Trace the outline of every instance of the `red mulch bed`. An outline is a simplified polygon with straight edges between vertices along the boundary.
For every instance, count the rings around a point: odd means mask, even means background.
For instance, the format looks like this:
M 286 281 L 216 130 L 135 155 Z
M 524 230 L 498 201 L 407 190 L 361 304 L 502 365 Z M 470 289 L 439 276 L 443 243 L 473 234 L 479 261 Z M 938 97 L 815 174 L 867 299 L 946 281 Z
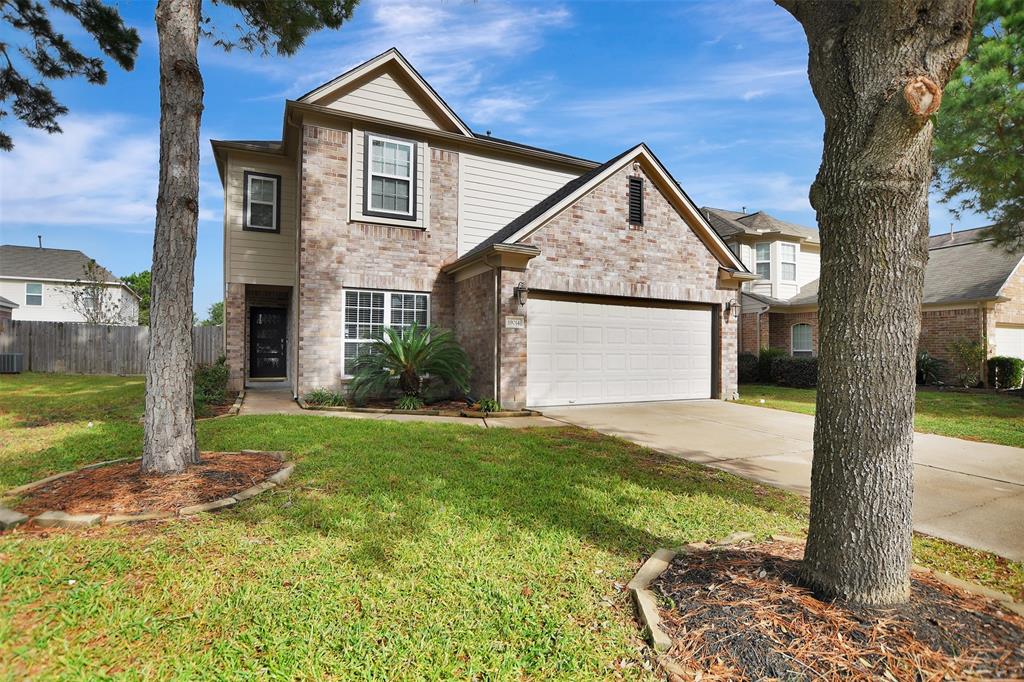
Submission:
M 912 602 L 898 607 L 872 609 L 819 600 L 796 582 L 802 548 L 788 543 L 773 542 L 749 547 L 681 553 L 651 587 L 661 599 L 662 628 L 674 639 L 667 658 L 688 672 L 689 679 L 720 680 L 807 679 L 896 680 L 940 680 L 974 678 L 1016 678 L 1024 676 L 1024 619 L 1000 608 L 997 602 L 952 588 L 925 572 L 912 574 Z
M 231 452 L 207 452 L 201 454 L 202 462 L 179 475 L 141 475 L 139 461 L 120 463 L 76 472 L 26 493 L 15 509 L 30 516 L 49 510 L 63 511 L 69 513 L 92 513 L 119 514 L 177 510 L 182 507 L 208 502 L 230 496 L 261 482 L 281 469 L 284 463 L 268 455 Z

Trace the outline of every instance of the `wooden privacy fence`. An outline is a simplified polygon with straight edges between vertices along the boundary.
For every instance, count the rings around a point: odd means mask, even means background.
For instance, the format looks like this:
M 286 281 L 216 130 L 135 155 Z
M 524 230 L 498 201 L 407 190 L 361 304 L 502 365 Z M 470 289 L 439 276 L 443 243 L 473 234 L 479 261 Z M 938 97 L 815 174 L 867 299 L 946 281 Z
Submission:
M 145 373 L 150 329 L 146 326 L 115 326 L 62 322 L 0 320 L 0 353 L 22 353 L 24 371 L 91 374 L 128 375 Z M 193 327 L 193 346 L 196 363 L 212 364 L 223 352 L 223 335 L 221 326 Z

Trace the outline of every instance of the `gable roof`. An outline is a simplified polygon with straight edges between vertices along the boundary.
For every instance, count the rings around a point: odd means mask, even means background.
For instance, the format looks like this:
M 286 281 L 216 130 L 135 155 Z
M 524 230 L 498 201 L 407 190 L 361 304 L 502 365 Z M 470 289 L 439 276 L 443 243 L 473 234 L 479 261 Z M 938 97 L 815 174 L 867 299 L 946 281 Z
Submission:
M 18 277 L 72 281 L 81 279 L 88 264 L 92 259 L 79 250 L 71 250 L 11 245 L 1 245 L 0 250 L 0 277 Z M 98 274 L 107 283 L 124 283 L 106 269 L 97 264 Z
M 569 181 L 462 256 L 456 262 L 465 261 L 492 246 L 519 242 L 610 176 L 631 162 L 640 159 L 647 162 L 653 180 L 661 180 L 666 195 L 672 194 L 688 209 L 695 219 L 698 227 L 698 238 L 719 248 L 717 257 L 720 262 L 737 272 L 744 273 L 748 272 L 740 260 L 728 247 L 717 232 L 710 226 L 705 218 L 682 188 L 668 172 L 646 144 L 642 143 L 628 149 L 588 172 Z
M 343 89 L 350 84 L 376 71 L 381 71 L 391 66 L 396 68 L 410 80 L 419 93 L 436 107 L 453 127 L 467 137 L 476 137 L 469 127 L 405 58 L 397 48 L 393 47 L 299 97 L 298 102 L 315 104 L 327 97 Z
M 4 297 L 0 296 L 0 309 L 13 309 L 21 307 L 16 303 Z
M 984 238 L 985 227 L 929 237 L 929 259 L 925 272 L 922 304 L 930 305 L 975 302 L 999 299 L 1007 281 L 1017 268 L 1024 254 L 1014 254 L 994 246 L 992 240 Z M 819 279 L 803 286 L 797 295 L 787 301 L 769 304 L 782 307 L 787 306 L 817 305 Z
M 797 238 L 809 243 L 820 244 L 820 237 L 817 229 L 780 220 L 763 211 L 759 211 L 752 213 L 746 213 L 704 206 L 701 210 L 707 219 L 723 238 L 738 235 L 760 236 L 766 234 L 777 234 Z

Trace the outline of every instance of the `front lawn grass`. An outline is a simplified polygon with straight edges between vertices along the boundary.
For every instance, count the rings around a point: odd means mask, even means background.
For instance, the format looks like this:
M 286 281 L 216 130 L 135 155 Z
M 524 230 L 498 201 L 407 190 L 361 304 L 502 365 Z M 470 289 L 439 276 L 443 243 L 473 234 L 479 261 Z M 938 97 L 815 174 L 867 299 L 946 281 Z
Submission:
M 919 390 L 917 393 L 915 431 L 1024 448 L 1024 399 L 1014 395 L 991 393 L 965 393 L 953 391 Z M 816 390 L 758 384 L 744 384 L 739 387 L 740 403 L 814 415 Z
M 0 677 L 95 679 L 545 679 L 646 678 L 645 651 L 623 586 L 652 550 L 744 531 L 799 534 L 806 524 L 806 502 L 795 496 L 589 431 L 572 428 L 517 430 L 299 415 L 244 417 L 199 422 L 200 447 L 207 450 L 263 449 L 291 451 L 298 467 L 286 485 L 218 514 L 167 523 L 74 531 L 19 531 L 0 535 Z M 4 448 L 0 490 L 87 462 L 138 454 L 141 444 L 139 379 L 34 376 L 0 382 L 0 423 L 13 446 Z M 993 572 L 993 582 L 1005 590 L 1006 573 Z M 941 542 L 943 561 L 957 563 Z M 63 427 L 36 439 L 30 432 Z M 93 399 L 110 389 L 109 403 Z

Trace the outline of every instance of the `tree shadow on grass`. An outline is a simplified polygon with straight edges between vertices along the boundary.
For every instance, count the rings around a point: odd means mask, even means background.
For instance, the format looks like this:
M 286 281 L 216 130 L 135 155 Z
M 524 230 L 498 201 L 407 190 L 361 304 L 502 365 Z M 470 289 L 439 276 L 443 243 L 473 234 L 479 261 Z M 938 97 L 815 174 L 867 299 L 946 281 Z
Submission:
M 362 528 L 368 531 L 355 551 L 373 563 L 387 557 L 387 544 L 417 538 L 436 521 L 454 517 L 458 523 L 483 526 L 500 533 L 502 528 L 565 532 L 586 543 L 623 556 L 638 557 L 659 547 L 724 535 L 737 529 L 774 529 L 804 514 L 804 503 L 783 493 L 584 429 L 483 430 L 450 425 L 316 419 L 300 416 L 268 420 L 253 416 L 245 422 L 223 421 L 203 429 L 205 446 L 214 449 L 254 448 L 292 450 L 300 464 L 281 494 L 290 489 L 289 507 L 278 503 L 261 510 L 298 532 L 326 536 Z

